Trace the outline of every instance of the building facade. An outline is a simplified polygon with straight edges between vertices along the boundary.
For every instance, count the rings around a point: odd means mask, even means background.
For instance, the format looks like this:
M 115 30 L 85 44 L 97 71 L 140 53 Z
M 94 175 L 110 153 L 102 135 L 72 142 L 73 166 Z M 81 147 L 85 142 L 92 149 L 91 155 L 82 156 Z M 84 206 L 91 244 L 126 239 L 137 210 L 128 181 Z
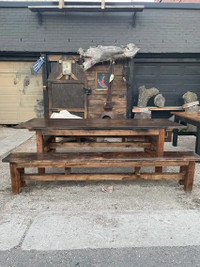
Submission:
M 200 5 L 194 4 L 146 3 L 138 3 L 145 6 L 140 12 L 134 10 L 127 12 L 122 11 L 112 12 L 93 12 L 89 10 L 82 12 L 60 12 L 55 4 L 54 10 L 50 12 L 48 6 L 53 3 L 46 2 L 47 8 L 39 11 L 30 8 L 30 6 L 42 5 L 45 3 L 15 2 L 0 2 L 0 75 L 1 79 L 0 90 L 0 124 L 15 124 L 33 117 L 43 116 L 43 106 L 45 116 L 49 116 L 52 111 L 57 111 L 65 107 L 70 110 L 79 113 L 83 112 L 89 118 L 97 118 L 101 116 L 107 95 L 107 91 L 97 87 L 97 75 L 109 73 L 109 64 L 100 64 L 83 73 L 79 69 L 81 62 L 77 52 L 79 48 L 87 49 L 91 46 L 102 45 L 114 45 L 119 46 L 134 43 L 141 49 L 133 60 L 117 61 L 114 69 L 115 75 L 112 98 L 114 111 L 117 117 L 132 117 L 131 107 L 137 105 L 138 87 L 145 84 L 146 88 L 156 87 L 166 99 L 166 106 L 178 106 L 183 104 L 182 95 L 187 91 L 195 92 L 200 97 L 200 32 L 198 26 L 200 22 L 199 10 Z M 73 82 L 78 81 L 73 90 L 69 82 L 63 82 L 65 78 L 60 78 L 60 82 L 56 81 L 61 71 L 61 62 L 64 61 L 71 60 L 76 78 Z M 32 67 L 34 63 L 41 55 L 45 57 L 45 63 L 37 74 L 33 72 Z M 90 89 L 89 93 L 80 93 L 83 88 Z M 60 100 L 55 100 L 58 94 L 64 95 Z M 80 98 L 80 102 L 73 106 L 72 103 L 76 103 L 76 98 Z M 65 97 L 69 101 L 59 103 Z M 75 90 L 76 94 L 72 95 Z

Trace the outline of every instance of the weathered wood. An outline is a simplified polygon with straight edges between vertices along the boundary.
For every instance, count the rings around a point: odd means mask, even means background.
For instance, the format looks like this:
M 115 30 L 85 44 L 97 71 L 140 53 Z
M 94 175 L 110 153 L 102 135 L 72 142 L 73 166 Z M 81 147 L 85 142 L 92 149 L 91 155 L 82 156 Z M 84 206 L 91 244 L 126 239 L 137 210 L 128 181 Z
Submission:
M 37 152 L 39 153 L 43 153 L 45 148 L 45 146 L 43 140 L 43 136 L 41 132 L 42 131 L 36 131 L 36 138 Z M 38 168 L 38 173 L 41 174 L 45 173 L 45 169 L 43 168 Z
M 25 187 L 26 185 L 26 181 L 22 181 L 20 178 L 20 185 L 21 187 Z M 23 175 L 24 173 L 24 168 L 19 168 L 17 169 L 21 176 L 22 173 Z
M 65 173 L 66 175 L 70 175 L 71 171 L 71 168 L 65 168 Z
M 102 130 L 100 131 L 109 130 L 138 130 L 138 131 L 162 129 L 169 130 L 186 128 L 184 126 L 166 119 L 146 119 L 142 120 L 132 119 L 117 119 L 109 120 L 103 119 L 105 120 L 99 119 L 84 119 L 86 120 L 78 119 L 48 119 L 36 118 L 20 124 L 17 128 L 25 128 L 31 130 L 42 130 L 46 129 L 51 130 L 89 130 L 87 131 L 94 130 Z
M 186 184 L 185 183 L 185 178 L 187 170 L 187 166 L 180 166 L 180 173 L 182 173 L 184 175 L 182 179 L 180 181 L 179 179 L 179 184 L 182 185 Z
M 168 131 L 166 131 L 165 134 L 165 142 L 171 142 L 172 140 L 172 131 L 170 130 Z
M 99 164 L 111 165 L 116 163 L 117 164 L 122 164 L 126 163 L 131 164 L 138 163 L 142 165 L 151 164 L 151 166 L 156 166 L 156 164 L 163 164 L 163 166 L 168 166 L 171 164 L 181 163 L 179 166 L 183 166 L 188 165 L 188 161 L 200 161 L 200 156 L 190 151 L 182 152 L 168 151 L 170 152 L 165 152 L 160 156 L 156 156 L 155 152 L 150 153 L 138 152 L 80 152 L 58 153 L 30 153 L 28 152 L 12 153 L 6 157 L 1 161 L 6 162 L 16 163 L 18 168 L 22 168 L 19 164 L 29 164 L 30 166 L 34 166 L 38 164 L 47 167 L 51 166 L 55 164 L 61 164 L 58 166 L 64 166 L 67 164 L 74 164 L 77 166 L 80 164 L 86 164 L 90 165 L 98 163 Z M 175 165 L 170 165 L 171 166 Z
M 137 176 L 140 175 L 141 169 L 141 167 L 135 167 L 135 173 Z
M 199 123 L 200 123 L 200 112 L 171 112 L 172 115 L 176 115 L 176 116 L 181 118 L 185 118 L 189 120 L 192 119 L 190 120 L 195 121 Z
M 81 112 L 79 113 L 84 112 L 84 109 L 83 108 L 79 109 L 75 108 L 77 109 L 70 108 L 68 109 L 67 110 L 70 112 Z M 67 108 L 49 108 L 49 110 L 54 111 L 59 111 L 66 110 L 66 109 Z
M 137 136 L 141 136 L 139 135 L 146 136 L 156 136 L 158 135 L 158 131 L 157 129 L 141 130 L 98 130 L 57 130 L 49 129 L 45 129 L 41 131 L 43 135 L 63 136 L 70 137 L 82 137 L 86 136 L 91 137 L 98 137 L 102 136 L 107 137 L 120 137 L 127 136 L 125 137 Z
M 164 152 L 164 154 L 158 157 L 155 152 L 150 153 L 138 152 L 112 152 L 68 153 L 27 153 L 17 153 L 11 154 L 4 158 L 2 162 L 10 162 L 11 170 L 12 189 L 15 194 L 19 193 L 21 184 L 20 177 L 23 178 L 22 181 L 27 180 L 45 180 L 49 181 L 54 180 L 112 180 L 151 179 L 155 180 L 164 179 L 171 179 L 169 180 L 177 179 L 183 181 L 184 179 L 184 189 L 187 191 L 191 191 L 193 182 L 195 161 L 200 161 L 200 157 L 192 152 Z M 70 171 L 71 167 L 79 167 L 83 168 L 92 167 L 135 167 L 135 173 L 131 174 L 71 174 Z M 21 168 L 30 168 L 33 167 L 42 168 L 51 167 L 65 168 L 65 174 L 24 174 L 24 170 Z M 141 173 L 141 167 L 145 166 L 154 166 L 158 167 L 167 166 L 180 166 L 180 173 L 161 173 L 157 172 L 153 173 Z
M 146 179 L 155 180 L 176 180 L 180 179 L 184 176 L 183 175 L 179 173 L 173 174 L 175 173 L 155 173 L 157 174 L 151 173 L 131 174 L 127 173 L 121 174 L 109 174 L 111 173 L 105 174 L 87 174 L 82 174 L 47 174 L 43 175 L 33 174 L 23 174 L 22 177 L 22 181 L 26 180 L 45 181 L 70 181 L 77 180 L 81 181 L 90 180 L 96 181 L 107 180 L 113 180 L 111 181 L 120 180 L 132 180 L 141 179 L 148 180 Z
M 191 191 L 193 186 L 193 182 L 195 169 L 195 162 L 189 162 L 189 165 L 187 169 L 185 178 L 184 189 L 186 191 Z
M 91 143 L 83 142 L 78 143 L 72 142 L 64 142 L 66 143 L 60 142 L 50 143 L 50 148 L 149 148 L 151 147 L 151 143 L 143 142 L 122 142 L 124 143 L 116 142 L 101 142 L 103 143 L 89 142 Z
M 11 182 L 12 190 L 13 194 L 19 194 L 21 190 L 21 187 L 20 174 L 16 167 L 16 164 L 12 164 L 11 162 L 10 167 Z
M 164 129 L 160 129 L 159 132 L 159 134 L 157 138 L 156 154 L 159 156 L 159 155 L 163 155 L 164 147 L 165 131 Z M 156 167 L 155 170 L 157 172 L 162 172 L 162 167 Z

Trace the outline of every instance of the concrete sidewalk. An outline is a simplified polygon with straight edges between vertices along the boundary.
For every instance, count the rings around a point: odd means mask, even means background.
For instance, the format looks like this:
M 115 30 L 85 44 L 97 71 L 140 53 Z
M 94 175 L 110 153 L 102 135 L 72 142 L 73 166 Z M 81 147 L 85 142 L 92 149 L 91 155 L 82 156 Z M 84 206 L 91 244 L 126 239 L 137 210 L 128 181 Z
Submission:
M 17 147 L 26 141 L 34 135 L 34 132 L 31 132 L 25 129 L 16 129 L 9 127 L 4 127 L 0 126 L 0 157 L 9 152 L 13 149 Z
M 177 181 L 143 181 L 107 182 L 29 182 L 28 186 L 24 188 L 21 194 L 15 196 L 11 192 L 9 168 L 8 164 L 0 162 L 0 252 L 0 264 L 5 255 L 9 255 L 11 264 L 12 256 L 22 252 L 28 263 L 28 251 L 37 255 L 41 252 L 47 256 L 50 250 L 55 255 L 60 255 L 61 251 L 71 253 L 72 257 L 77 257 L 80 266 L 93 266 L 85 264 L 85 260 L 79 258 L 86 250 L 92 257 L 96 257 L 98 250 L 108 251 L 108 258 L 112 250 L 123 252 L 125 257 L 128 248 L 135 253 L 140 248 L 144 250 L 148 248 L 154 251 L 159 248 L 167 251 L 168 246 L 181 253 L 179 247 L 187 247 L 191 258 L 192 253 L 191 248 L 199 252 L 200 240 L 200 174 L 200 164 L 196 165 L 194 189 L 191 193 L 185 193 Z M 194 150 L 194 137 L 180 137 L 179 147 L 175 148 L 169 143 L 165 144 L 165 150 Z M 13 150 L 15 151 L 35 151 L 35 136 Z M 16 136 L 24 136 L 16 131 L 14 135 L 6 137 L 4 128 L 1 142 L 7 138 L 13 139 L 11 143 L 15 145 Z M 114 190 L 113 194 L 103 193 L 101 189 L 103 185 L 114 185 Z M 143 266 L 153 266 L 162 253 L 156 256 L 156 251 L 150 260 Z M 186 266 L 181 258 L 179 261 L 174 260 L 177 265 L 161 265 L 164 266 Z M 129 266 L 130 261 L 124 258 L 124 264 L 119 266 Z M 77 264 L 68 265 L 66 262 L 57 266 L 75 266 Z M 27 266 L 15 261 L 15 265 L 7 266 Z M 97 266 L 107 266 L 103 262 L 99 264 L 99 258 Z M 8 135 L 14 129 L 8 129 Z M 137 257 L 135 264 L 139 262 Z M 117 262 L 112 266 L 118 266 Z M 73 263 L 77 261 L 71 259 Z

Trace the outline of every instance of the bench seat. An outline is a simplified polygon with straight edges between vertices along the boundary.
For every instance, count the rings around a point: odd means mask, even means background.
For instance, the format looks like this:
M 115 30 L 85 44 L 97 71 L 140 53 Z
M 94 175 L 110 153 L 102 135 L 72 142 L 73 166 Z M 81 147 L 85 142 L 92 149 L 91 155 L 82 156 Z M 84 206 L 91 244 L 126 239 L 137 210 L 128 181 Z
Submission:
M 133 152 L 101 152 L 57 153 L 11 153 L 1 161 L 10 163 L 10 167 L 12 190 L 14 194 L 18 194 L 25 183 L 26 180 L 50 181 L 59 180 L 123 180 L 146 179 L 161 180 L 159 179 L 175 180 L 179 180 L 184 186 L 185 191 L 191 191 L 193 183 L 195 164 L 196 161 L 200 161 L 200 157 L 196 154 L 192 152 L 176 152 L 166 152 L 162 155 L 157 157 L 155 153 Z M 107 174 L 103 173 L 99 174 L 83 173 L 81 174 L 71 173 L 71 167 L 81 168 L 96 167 L 135 167 L 135 171 L 132 173 L 125 173 Z M 141 167 L 145 167 L 148 166 L 157 167 L 174 166 L 180 167 L 180 171 L 171 173 L 153 172 L 141 172 Z M 26 168 L 50 168 L 48 167 L 65 168 L 65 173 L 42 173 L 28 174 L 23 170 Z

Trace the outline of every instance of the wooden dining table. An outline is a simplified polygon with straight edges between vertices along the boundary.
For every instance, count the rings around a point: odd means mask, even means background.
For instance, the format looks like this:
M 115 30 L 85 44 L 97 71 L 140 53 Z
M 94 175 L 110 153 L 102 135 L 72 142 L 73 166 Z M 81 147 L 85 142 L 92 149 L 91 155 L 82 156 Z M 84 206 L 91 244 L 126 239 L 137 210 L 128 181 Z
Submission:
M 191 191 L 193 183 L 195 164 L 200 159 L 191 152 L 180 152 L 176 151 L 164 152 L 165 131 L 184 128 L 184 126 L 172 121 L 164 119 L 146 119 L 142 120 L 136 119 L 58 119 L 41 119 L 33 119 L 19 125 L 18 128 L 25 128 L 36 132 L 37 152 L 30 152 L 12 153 L 3 160 L 10 163 L 10 168 L 13 193 L 18 194 L 25 184 L 26 180 L 49 181 L 65 180 L 69 181 L 74 180 L 118 180 L 149 179 L 158 180 L 162 179 L 173 180 L 178 180 L 184 187 L 185 191 Z M 99 143 L 95 138 L 106 139 L 104 138 L 121 139 L 113 145 L 120 144 L 119 148 L 129 146 L 129 141 L 134 147 L 139 141 L 139 147 L 142 145 L 145 151 L 114 151 L 113 146 L 110 146 L 111 152 L 106 149 L 102 152 L 96 152 L 94 148 L 98 147 Z M 66 147 L 70 148 L 68 152 L 53 151 L 51 145 L 57 143 L 56 139 L 62 139 L 63 137 L 71 139 L 78 139 L 74 143 L 68 140 Z M 75 152 L 70 149 L 74 146 L 78 148 L 77 143 L 81 147 L 88 147 L 92 149 L 88 152 L 82 151 Z M 161 168 L 166 167 L 175 166 L 180 168 L 174 172 L 163 172 Z M 85 173 L 88 168 L 103 169 L 104 173 L 96 171 L 96 173 Z M 124 173 L 118 172 L 118 167 L 122 168 L 127 167 L 131 168 L 130 173 Z M 100 144 L 107 148 L 112 140 L 100 140 Z M 27 173 L 27 168 L 38 168 L 38 173 Z M 145 172 L 142 167 L 153 167 L 156 171 Z M 115 169 L 116 173 L 105 173 L 107 167 Z M 87 146 L 90 138 L 94 138 L 94 146 Z M 58 172 L 54 168 L 65 169 Z M 147 146 L 146 140 L 150 142 L 150 146 Z M 78 167 L 78 173 L 75 172 Z M 140 138 L 143 138 L 142 143 Z
M 154 143 L 156 153 L 158 154 L 163 153 L 164 149 L 164 145 L 165 131 L 184 128 L 184 126 L 178 123 L 165 119 L 141 119 L 143 120 L 135 119 L 51 119 L 35 118 L 26 122 L 19 124 L 18 128 L 25 128 L 36 132 L 36 136 L 37 152 L 42 154 L 44 151 L 48 151 L 49 144 L 53 143 L 56 137 L 71 137 L 76 138 L 80 141 L 81 138 L 99 137 L 103 137 L 122 138 L 123 141 L 127 138 L 136 137 L 151 138 L 151 142 Z M 87 146 L 87 142 L 79 142 L 81 145 L 81 147 Z M 67 145 L 70 149 L 70 146 L 76 146 L 75 142 L 73 144 L 68 143 Z M 90 143 L 90 147 L 95 147 L 96 143 L 92 145 Z M 132 144 L 137 146 L 137 141 Z M 143 143 L 145 149 L 145 140 Z M 122 142 L 117 145 L 123 145 Z M 127 142 L 124 142 L 125 147 Z M 106 144 L 106 148 L 107 146 L 110 144 Z
M 190 124 L 194 126 L 196 126 L 196 132 L 189 133 L 185 132 L 183 134 L 187 135 L 191 134 L 196 136 L 195 151 L 199 156 L 200 154 L 200 112 L 172 112 L 172 116 L 173 114 L 175 117 L 175 122 L 178 123 L 184 122 Z M 181 133 L 178 133 L 178 129 L 174 129 L 173 141 L 173 145 L 177 147 L 177 143 L 178 135 L 181 135 Z

